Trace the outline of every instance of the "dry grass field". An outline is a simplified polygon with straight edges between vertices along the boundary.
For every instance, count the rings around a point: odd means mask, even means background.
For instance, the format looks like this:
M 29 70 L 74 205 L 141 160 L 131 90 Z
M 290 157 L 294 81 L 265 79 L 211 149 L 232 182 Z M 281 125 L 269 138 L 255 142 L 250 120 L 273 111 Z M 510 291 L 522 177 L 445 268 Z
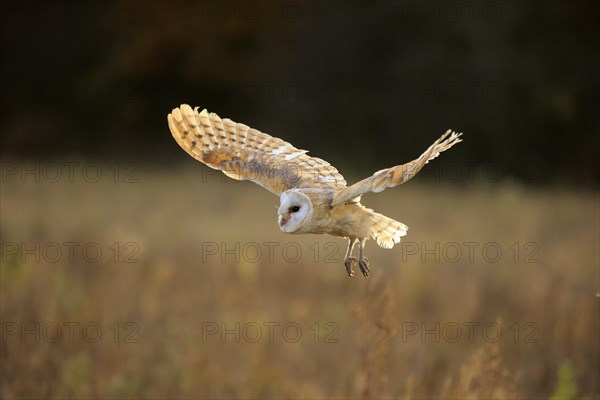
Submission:
M 161 171 L 141 167 L 135 182 L 114 181 L 107 169 L 98 183 L 87 182 L 79 176 L 54 182 L 9 177 L 1 186 L 1 232 L 2 247 L 0 270 L 2 335 L 1 348 L 1 398 L 305 398 L 536 399 L 561 398 L 600 399 L 598 319 L 599 210 L 597 193 L 559 189 L 534 189 L 512 183 L 469 185 L 428 185 L 417 182 L 363 198 L 363 203 L 410 226 L 407 237 L 391 251 L 378 248 L 371 240 L 366 244 L 373 277 L 347 277 L 342 263 L 346 240 L 324 236 L 294 236 L 281 234 L 276 223 L 277 197 L 247 182 L 222 181 L 218 174 L 203 180 L 199 168 Z

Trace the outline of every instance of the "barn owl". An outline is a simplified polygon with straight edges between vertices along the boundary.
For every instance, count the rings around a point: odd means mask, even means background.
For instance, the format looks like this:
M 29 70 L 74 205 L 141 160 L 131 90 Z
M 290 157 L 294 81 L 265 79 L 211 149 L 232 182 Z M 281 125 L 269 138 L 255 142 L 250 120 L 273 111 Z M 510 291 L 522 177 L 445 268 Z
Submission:
M 228 119 L 221 119 L 216 113 L 210 113 L 205 109 L 200 112 L 185 104 L 172 110 L 168 117 L 168 126 L 175 140 L 191 156 L 210 167 L 221 171 L 227 176 L 237 180 L 248 180 L 256 183 L 280 197 L 277 222 L 282 232 L 290 234 L 327 234 L 347 238 L 348 244 L 344 264 L 349 277 L 354 275 L 353 267 L 357 264 L 365 278 L 370 276 L 369 262 L 364 253 L 366 239 L 372 238 L 383 248 L 392 248 L 407 232 L 407 226 L 361 205 L 360 200 L 362 195 L 368 192 L 380 192 L 387 188 L 402 184 L 416 175 L 427 162 L 459 142 L 461 134 L 448 130 L 418 158 L 406 164 L 381 170 L 369 177 L 349 186 L 337 169 L 322 159 L 308 156 L 306 150 L 301 150 L 282 140 Z M 358 258 L 352 256 L 356 244 L 358 244 Z

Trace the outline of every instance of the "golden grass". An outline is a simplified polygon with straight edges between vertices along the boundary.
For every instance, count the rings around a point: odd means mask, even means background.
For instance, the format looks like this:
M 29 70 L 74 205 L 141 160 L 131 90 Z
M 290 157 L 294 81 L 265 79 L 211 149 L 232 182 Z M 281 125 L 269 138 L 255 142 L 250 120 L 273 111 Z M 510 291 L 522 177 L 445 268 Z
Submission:
M 548 398 L 554 393 L 561 364 L 570 361 L 578 397 L 598 398 L 599 334 L 598 309 L 598 197 L 594 194 L 554 190 L 537 190 L 511 185 L 457 187 L 411 184 L 362 199 L 365 204 L 410 226 L 404 241 L 420 248 L 417 254 L 407 255 L 408 246 L 385 251 L 369 241 L 367 247 L 373 278 L 347 277 L 342 264 L 346 241 L 324 236 L 287 236 L 279 232 L 275 220 L 276 197 L 256 186 L 212 177 L 202 183 L 197 169 L 141 173 L 139 183 L 22 183 L 10 180 L 2 185 L 2 260 L 0 272 L 2 330 L 1 396 L 7 398 L 408 398 Z M 96 243 L 104 253 L 98 262 L 86 260 L 76 251 L 72 263 L 65 254 L 55 263 L 44 253 L 38 263 L 33 255 L 13 255 L 11 246 L 71 242 Z M 208 335 L 206 329 L 223 324 L 233 330 L 240 322 L 240 342 L 231 333 L 222 341 L 219 334 Z M 103 330 L 97 343 L 81 335 L 81 326 L 93 322 Z M 503 257 L 492 263 L 480 251 L 488 243 L 489 255 L 499 247 Z M 21 324 L 35 331 L 38 322 L 40 341 L 31 332 L 21 339 Z M 471 261 L 464 242 L 478 243 Z M 224 247 L 233 249 L 239 244 L 239 263 L 233 254 L 223 254 Z M 54 324 L 62 326 L 62 337 L 53 343 Z M 71 341 L 64 323 L 78 323 Z M 275 323 L 273 341 L 267 336 L 267 323 Z M 440 341 L 431 332 L 422 337 L 423 329 L 435 330 L 438 322 Z M 262 327 L 262 335 L 255 343 L 252 328 Z M 122 262 L 137 245 L 133 263 Z M 121 246 L 115 262 L 111 243 Z M 454 342 L 456 325 L 462 329 L 462 336 Z M 493 333 L 498 326 L 503 334 L 496 342 Z M 289 323 L 291 327 L 284 338 L 281 328 Z M 468 324 L 474 327 L 473 339 L 468 338 Z M 296 325 L 303 331 L 294 343 Z M 465 253 L 455 257 L 456 244 Z M 487 337 L 481 330 L 488 323 Z

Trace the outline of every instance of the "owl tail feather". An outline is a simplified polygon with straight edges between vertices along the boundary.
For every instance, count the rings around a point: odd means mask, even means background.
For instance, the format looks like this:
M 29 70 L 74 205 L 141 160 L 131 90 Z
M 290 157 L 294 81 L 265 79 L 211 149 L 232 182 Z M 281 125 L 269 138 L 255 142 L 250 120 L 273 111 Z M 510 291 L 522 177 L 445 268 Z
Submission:
M 371 237 L 375 240 L 380 247 L 388 249 L 392 248 L 396 244 L 400 242 L 402 236 L 406 235 L 408 227 L 402 223 L 396 221 L 381 214 L 375 213 L 373 211 L 372 218 L 372 226 L 370 232 Z

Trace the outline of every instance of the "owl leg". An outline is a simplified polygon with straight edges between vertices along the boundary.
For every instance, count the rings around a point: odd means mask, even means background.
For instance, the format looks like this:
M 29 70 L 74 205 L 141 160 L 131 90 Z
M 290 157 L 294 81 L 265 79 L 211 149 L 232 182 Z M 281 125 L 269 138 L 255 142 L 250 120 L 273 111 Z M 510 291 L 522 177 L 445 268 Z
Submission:
M 355 245 L 358 240 L 356 239 L 350 238 L 349 241 L 347 252 L 345 258 L 344 264 L 347 272 L 350 277 L 354 276 L 354 272 L 352 268 L 352 266 L 356 264 L 357 263 L 357 259 L 355 257 L 351 257 L 353 249 Z
M 370 272 L 368 258 L 364 256 L 364 248 L 366 240 L 367 239 L 361 239 L 359 245 L 359 256 L 358 261 L 361 271 L 365 277 L 369 278 Z

